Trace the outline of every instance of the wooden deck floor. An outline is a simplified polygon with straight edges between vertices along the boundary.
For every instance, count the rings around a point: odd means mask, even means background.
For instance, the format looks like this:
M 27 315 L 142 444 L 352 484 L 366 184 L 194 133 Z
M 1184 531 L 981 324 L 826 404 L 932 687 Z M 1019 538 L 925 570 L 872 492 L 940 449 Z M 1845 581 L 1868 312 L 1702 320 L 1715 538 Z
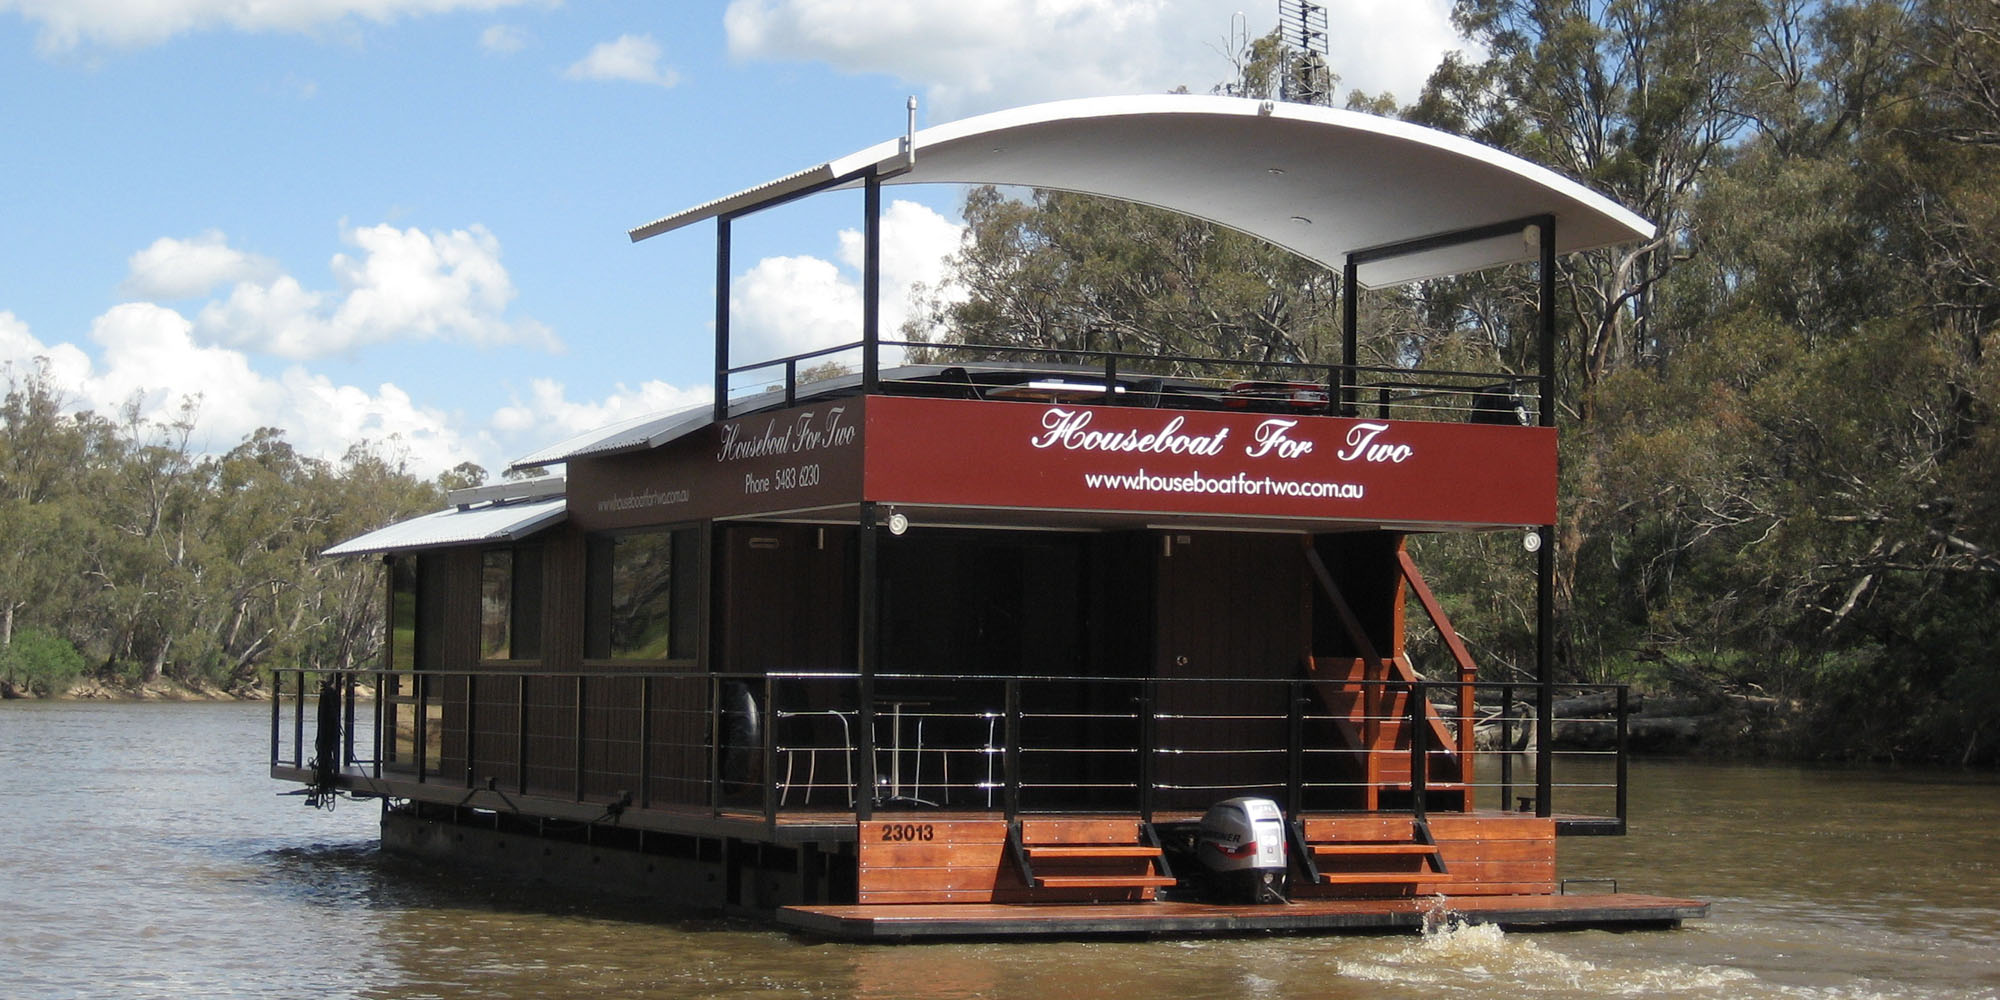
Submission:
M 1509 927 L 1578 928 L 1613 926 L 1676 927 L 1682 920 L 1706 917 L 1709 904 L 1694 900 L 1631 894 L 1439 897 L 1379 900 L 1305 900 L 1283 905 L 1218 905 L 1187 902 L 1149 902 L 1106 904 L 935 904 L 794 906 L 779 909 L 777 919 L 783 925 L 818 936 L 854 940 L 901 940 L 910 938 L 1127 935 L 1136 934 L 1189 935 L 1258 932 L 1393 931 L 1422 929 L 1430 918 Z

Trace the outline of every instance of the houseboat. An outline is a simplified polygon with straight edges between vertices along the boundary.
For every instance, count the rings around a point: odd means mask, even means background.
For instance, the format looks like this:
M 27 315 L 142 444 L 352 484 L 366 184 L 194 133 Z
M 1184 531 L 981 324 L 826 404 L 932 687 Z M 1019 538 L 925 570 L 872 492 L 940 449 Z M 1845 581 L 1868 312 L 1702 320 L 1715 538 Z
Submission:
M 1607 750 L 1572 761 L 1553 747 L 1550 623 L 1557 496 L 1555 270 L 1558 254 L 1647 239 L 1650 224 L 1576 183 L 1491 148 L 1399 121 L 1277 101 L 1177 95 L 1053 102 L 909 132 L 890 141 L 635 228 L 634 242 L 707 223 L 716 233 L 713 403 L 616 425 L 524 456 L 515 468 L 550 473 L 453 493 L 447 509 L 349 540 L 326 554 L 380 559 L 388 630 L 382 663 L 361 673 L 283 672 L 271 720 L 271 774 L 309 793 L 379 799 L 385 849 L 498 866 L 523 878 L 610 882 L 679 905 L 760 914 L 808 934 L 853 938 L 1414 928 L 1443 917 L 1508 925 L 1675 925 L 1707 906 L 1557 875 L 1557 837 L 1624 833 L 1623 691 L 1605 686 Z M 881 188 L 931 182 L 1051 188 L 1151 205 L 1254 235 L 1342 273 L 1344 356 L 1291 363 L 996 344 L 901 343 L 879 329 Z M 778 359 L 735 357 L 730 335 L 732 221 L 835 188 L 860 190 L 866 251 L 859 342 Z M 1360 363 L 1356 290 L 1524 262 L 1539 272 L 1536 371 L 1443 371 Z M 1537 672 L 1484 680 L 1405 539 L 1441 532 L 1500 532 L 1519 542 L 1523 604 L 1539 608 Z

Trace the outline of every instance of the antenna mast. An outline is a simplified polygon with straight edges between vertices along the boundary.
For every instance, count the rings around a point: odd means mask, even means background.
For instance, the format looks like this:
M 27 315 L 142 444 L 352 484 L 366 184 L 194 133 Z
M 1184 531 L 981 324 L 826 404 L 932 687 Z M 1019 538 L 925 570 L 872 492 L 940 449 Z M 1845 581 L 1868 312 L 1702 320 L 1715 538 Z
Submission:
M 1326 106 L 1330 106 L 1333 99 L 1333 76 L 1326 60 L 1328 20 L 1325 7 L 1307 0 L 1279 0 L 1280 37 L 1285 49 L 1280 98 L 1290 102 Z

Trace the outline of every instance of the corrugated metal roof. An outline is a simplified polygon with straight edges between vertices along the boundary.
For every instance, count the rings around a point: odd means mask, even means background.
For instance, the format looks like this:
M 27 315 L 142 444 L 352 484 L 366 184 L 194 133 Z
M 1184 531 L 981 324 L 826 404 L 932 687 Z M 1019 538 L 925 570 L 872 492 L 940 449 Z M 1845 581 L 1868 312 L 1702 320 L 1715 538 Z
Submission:
M 669 216 L 630 231 L 635 240 L 795 194 L 807 187 L 880 165 L 885 184 L 950 183 L 1013 185 L 1088 193 L 1163 208 L 1251 234 L 1336 269 L 1355 251 L 1545 214 L 1555 215 L 1558 253 L 1649 239 L 1653 225 L 1592 190 L 1541 166 L 1455 135 L 1388 118 L 1302 104 L 1195 95 L 1147 95 L 1063 101 L 1005 110 L 916 132 L 914 168 L 904 170 L 903 137 Z M 1539 249 L 1519 233 L 1499 238 L 1366 263 L 1359 269 L 1361 282 L 1374 287 L 1537 258 Z
M 712 422 L 713 406 L 709 402 L 692 407 L 647 414 L 579 434 L 525 456 L 512 463 L 511 468 L 533 468 L 564 462 L 573 458 L 609 455 L 624 451 L 640 450 L 666 443 Z
M 705 403 L 694 407 L 648 414 L 577 435 L 511 462 L 511 469 L 542 467 L 586 457 L 598 457 L 659 447 L 713 423 L 713 404 Z M 800 404 L 830 393 L 849 392 L 861 385 L 861 375 L 848 373 L 808 384 L 796 397 Z M 730 401 L 731 416 L 752 413 L 779 405 L 785 400 L 783 390 L 774 390 Z M 939 374 L 944 365 L 906 365 L 883 369 L 878 378 L 889 383 Z
M 530 501 L 463 508 L 454 507 L 394 524 L 343 542 L 324 550 L 324 556 L 348 556 L 407 551 L 453 545 L 516 540 L 558 523 L 566 517 L 566 497 L 558 496 Z

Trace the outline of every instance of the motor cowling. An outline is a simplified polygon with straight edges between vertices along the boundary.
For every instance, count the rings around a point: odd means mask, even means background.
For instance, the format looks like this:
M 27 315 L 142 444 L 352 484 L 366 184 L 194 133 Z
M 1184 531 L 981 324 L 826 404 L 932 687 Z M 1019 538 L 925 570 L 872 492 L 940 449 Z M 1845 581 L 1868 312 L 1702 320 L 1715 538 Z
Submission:
M 1259 903 L 1286 902 L 1285 887 L 1287 867 L 1286 842 L 1283 813 L 1272 799 L 1240 797 L 1216 803 L 1205 813 L 1198 828 L 1196 855 L 1224 896 L 1239 900 Z

